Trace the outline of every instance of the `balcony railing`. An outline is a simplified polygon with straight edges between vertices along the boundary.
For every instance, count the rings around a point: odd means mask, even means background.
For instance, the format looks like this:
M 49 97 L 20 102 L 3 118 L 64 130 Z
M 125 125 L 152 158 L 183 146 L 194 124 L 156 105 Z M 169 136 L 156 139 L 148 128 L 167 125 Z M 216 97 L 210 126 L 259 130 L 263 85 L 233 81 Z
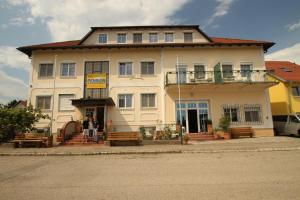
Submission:
M 267 71 L 265 70 L 225 70 L 223 71 L 189 71 L 171 72 L 167 72 L 166 77 L 166 85 L 173 84 L 179 84 L 177 83 L 184 84 L 207 83 L 214 83 L 247 82 L 265 82 L 265 75 Z

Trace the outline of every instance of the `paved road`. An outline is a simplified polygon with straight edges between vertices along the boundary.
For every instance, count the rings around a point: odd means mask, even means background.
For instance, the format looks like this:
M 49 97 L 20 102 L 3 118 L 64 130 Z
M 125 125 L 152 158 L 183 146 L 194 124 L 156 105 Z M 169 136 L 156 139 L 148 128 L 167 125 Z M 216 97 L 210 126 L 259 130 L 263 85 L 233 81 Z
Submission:
M 39 199 L 125 199 L 133 200 L 138 199 L 221 199 L 273 199 L 300 199 L 300 150 L 294 151 L 254 152 L 208 153 L 169 154 L 147 155 L 64 156 L 50 157 L 0 157 L 0 199 L 28 199 L 32 200 Z

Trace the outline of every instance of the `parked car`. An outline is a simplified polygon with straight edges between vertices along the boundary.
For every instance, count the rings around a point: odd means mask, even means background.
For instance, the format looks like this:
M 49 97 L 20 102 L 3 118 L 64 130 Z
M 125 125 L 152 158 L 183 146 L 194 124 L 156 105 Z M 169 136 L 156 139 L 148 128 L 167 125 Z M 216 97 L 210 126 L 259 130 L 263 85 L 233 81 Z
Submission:
M 300 136 L 300 118 L 298 115 L 294 114 L 290 115 L 283 115 L 273 116 L 274 130 L 276 135 L 291 135 Z

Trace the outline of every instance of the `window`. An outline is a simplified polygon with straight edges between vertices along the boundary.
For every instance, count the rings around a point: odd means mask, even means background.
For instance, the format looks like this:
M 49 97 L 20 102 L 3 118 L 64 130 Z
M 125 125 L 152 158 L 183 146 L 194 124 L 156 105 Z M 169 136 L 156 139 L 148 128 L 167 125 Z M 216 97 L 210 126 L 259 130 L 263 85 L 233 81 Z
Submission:
M 174 42 L 174 34 L 172 33 L 165 33 L 165 42 Z
M 245 121 L 248 122 L 261 122 L 262 118 L 261 120 L 261 108 L 258 106 L 252 106 L 246 105 L 248 106 L 244 106 Z
M 205 77 L 205 66 L 203 65 L 196 65 L 194 66 L 195 78 L 198 79 L 204 79 Z
M 53 76 L 53 64 L 40 64 L 39 69 L 39 77 L 42 78 L 48 78 Z
M 51 96 L 37 96 L 36 99 L 36 108 L 41 109 L 47 110 L 47 109 L 49 110 L 50 109 L 51 101 Z
M 132 75 L 132 62 L 122 62 L 120 63 L 119 64 L 119 75 L 122 76 L 128 76 Z
M 232 67 L 233 69 L 232 65 L 222 65 L 222 68 L 223 78 L 233 78 L 233 70 Z
M 72 101 L 70 100 L 75 99 L 75 95 L 73 94 L 59 94 L 59 110 L 62 111 L 69 111 L 74 110 L 74 106 L 72 105 Z
M 108 40 L 108 38 L 107 34 L 99 34 L 99 43 L 104 44 L 106 44 Z
M 75 63 L 62 63 L 61 66 L 61 76 L 64 77 L 75 77 Z
M 156 33 L 150 33 L 149 36 L 149 42 L 152 43 L 157 43 L 158 41 L 158 34 Z
M 251 74 L 251 65 L 249 64 L 241 64 L 240 68 L 241 66 L 241 75 L 242 77 L 246 77 L 250 78 Z
M 134 33 L 133 36 L 133 43 L 142 43 L 142 33 Z
M 187 32 L 185 33 L 184 34 L 184 42 L 188 42 L 186 43 L 190 42 L 193 42 L 193 33 L 191 32 Z
M 143 94 L 141 95 L 142 99 L 141 97 L 142 101 L 142 107 L 147 108 L 155 107 L 155 94 Z
M 118 97 L 118 104 L 119 108 L 132 108 L 132 99 L 133 95 L 131 94 L 119 94 Z
M 126 43 L 126 34 L 124 33 L 121 33 L 117 34 L 117 43 Z
M 223 107 L 224 115 L 224 116 L 230 118 L 231 122 L 238 122 L 239 120 L 238 115 L 239 111 L 238 107 L 225 107 L 224 109 Z
M 154 62 L 141 62 L 141 74 L 144 75 L 154 75 Z
M 300 87 L 297 86 L 293 86 L 292 88 L 292 92 L 293 96 L 300 96 Z

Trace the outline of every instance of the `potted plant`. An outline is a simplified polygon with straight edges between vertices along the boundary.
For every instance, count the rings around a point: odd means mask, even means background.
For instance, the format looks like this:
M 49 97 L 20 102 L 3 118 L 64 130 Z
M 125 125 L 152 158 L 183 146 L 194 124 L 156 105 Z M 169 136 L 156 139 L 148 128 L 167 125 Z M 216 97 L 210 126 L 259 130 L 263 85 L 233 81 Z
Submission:
M 212 120 L 211 119 L 207 119 L 206 121 L 207 129 L 208 134 L 212 134 L 213 133 Z
M 220 129 L 219 128 L 215 128 L 213 132 L 213 135 L 215 139 L 220 139 L 221 137 L 220 133 Z
M 231 122 L 230 118 L 226 117 L 222 117 L 221 119 L 220 117 L 219 126 L 224 133 L 223 135 L 224 139 L 229 139 L 231 138 L 231 134 L 229 132 L 230 122 Z
M 190 140 L 190 138 L 186 133 L 183 137 L 183 141 L 185 145 L 187 145 L 189 140 Z

